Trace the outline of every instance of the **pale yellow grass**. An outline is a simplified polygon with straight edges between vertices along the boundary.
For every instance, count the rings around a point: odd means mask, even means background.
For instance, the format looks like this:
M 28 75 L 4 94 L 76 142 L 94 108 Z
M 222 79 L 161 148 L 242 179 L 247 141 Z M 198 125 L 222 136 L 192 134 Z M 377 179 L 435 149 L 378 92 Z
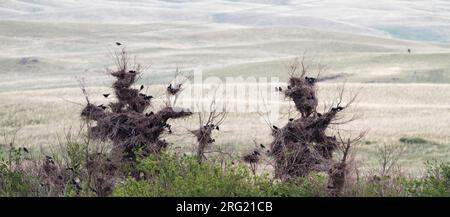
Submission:
M 346 132 L 354 135 L 362 131 L 368 131 L 363 143 L 358 148 L 358 159 L 369 166 L 375 163 L 374 155 L 376 148 L 383 143 L 398 144 L 401 137 L 420 137 L 430 141 L 430 144 L 414 145 L 407 145 L 405 154 L 401 162 L 407 169 L 422 168 L 424 160 L 436 158 L 442 160 L 450 159 L 450 85 L 442 84 L 371 84 L 347 83 L 346 88 L 347 96 L 358 93 L 358 97 L 352 108 L 347 111 L 345 116 L 357 115 L 358 119 L 341 127 Z M 36 147 L 43 146 L 55 146 L 58 142 L 58 136 L 62 137 L 70 130 L 74 131 L 80 128 L 81 122 L 79 114 L 85 99 L 78 88 L 59 89 L 0 93 L 0 130 L 7 135 L 15 129 L 20 129 L 16 139 L 16 144 L 22 146 Z M 260 116 L 255 113 L 230 113 L 220 132 L 216 132 L 214 136 L 219 147 L 238 152 L 246 151 L 253 147 L 254 142 L 266 144 L 271 142 L 270 129 L 266 124 L 260 121 Z M 190 149 L 195 142 L 188 130 L 198 128 L 197 115 L 191 118 L 177 121 L 173 130 L 175 134 L 163 136 L 177 147 Z M 330 103 L 337 97 L 337 91 L 343 84 L 334 84 L 324 83 L 319 85 L 319 97 L 321 105 Z M 90 99 L 96 103 L 106 103 L 114 99 L 106 99 L 100 94 L 110 92 L 108 88 L 89 88 Z M 270 120 L 275 124 L 281 127 L 287 120 L 288 101 L 283 101 L 281 120 Z M 163 93 L 163 86 L 153 86 L 146 89 L 150 93 Z M 164 100 L 163 95 L 156 100 Z M 4 143 L 3 137 L 0 143 Z

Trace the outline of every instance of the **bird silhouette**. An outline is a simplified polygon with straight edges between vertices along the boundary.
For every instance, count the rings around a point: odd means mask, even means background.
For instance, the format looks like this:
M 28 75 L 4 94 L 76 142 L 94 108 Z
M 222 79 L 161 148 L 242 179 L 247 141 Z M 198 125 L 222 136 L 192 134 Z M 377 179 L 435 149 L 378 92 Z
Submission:
M 307 83 L 312 85 L 313 84 L 316 82 L 316 79 L 311 77 L 306 77 L 305 75 L 305 81 L 306 79 Z
M 335 108 L 330 109 L 333 111 L 340 111 L 344 109 L 343 107 L 339 106 Z
M 118 46 L 121 46 L 123 44 L 119 42 L 114 43 Z
M 278 130 L 279 128 L 277 126 L 273 125 L 273 129 Z
M 294 119 L 293 118 L 289 118 L 289 121 L 293 121 Z
M 106 98 L 109 98 L 107 97 L 111 94 L 107 93 L 109 94 L 104 94 L 102 95 Z
M 219 126 L 215 126 L 217 127 L 215 129 L 219 131 L 220 130 Z
M 72 183 L 75 187 L 77 191 L 81 191 L 82 189 L 82 188 L 79 183 L 79 182 L 80 181 L 75 178 L 74 177 L 71 181 Z
M 46 160 L 51 164 L 55 164 L 55 162 L 54 162 L 52 157 L 48 156 L 45 156 Z
M 133 74 L 137 72 L 134 70 L 131 70 L 128 72 Z
M 140 87 L 140 91 L 142 91 L 144 89 L 144 85 L 141 85 Z
M 281 93 L 282 89 L 281 87 L 280 87 L 278 87 L 278 91 L 280 91 Z
M 28 149 L 24 147 L 23 146 L 23 151 L 27 153 L 29 153 Z
M 260 147 L 264 149 L 266 147 L 262 144 L 260 144 Z

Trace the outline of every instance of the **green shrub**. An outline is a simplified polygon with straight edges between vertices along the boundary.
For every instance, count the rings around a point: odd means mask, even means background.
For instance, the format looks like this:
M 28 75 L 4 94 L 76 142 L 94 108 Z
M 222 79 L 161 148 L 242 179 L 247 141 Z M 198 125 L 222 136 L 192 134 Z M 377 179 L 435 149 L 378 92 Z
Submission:
M 404 188 L 403 183 L 406 179 L 400 175 L 394 175 L 392 176 L 370 176 L 364 177 L 360 180 L 355 183 L 350 184 L 346 190 L 344 194 L 345 196 L 368 197 L 403 197 L 408 195 Z
M 398 140 L 401 142 L 407 144 L 424 144 L 428 143 L 428 141 L 422 138 L 416 137 L 403 137 Z
M 0 196 L 5 197 L 14 197 L 33 196 L 37 196 L 37 190 L 36 186 L 40 186 L 39 185 L 35 178 L 27 176 L 23 171 L 19 169 L 19 166 L 25 158 L 23 148 L 17 148 L 11 145 L 8 147 L 0 150 Z
M 118 186 L 114 191 L 113 196 L 149 196 L 153 197 L 164 196 L 211 196 L 215 197 L 224 196 L 228 196 L 232 197 L 239 196 L 326 196 L 324 189 L 325 185 L 325 177 L 318 174 L 313 175 L 307 178 L 292 180 L 288 182 L 275 182 L 266 175 L 258 176 L 253 176 L 246 166 L 226 164 L 223 167 L 213 161 L 199 165 L 195 157 L 186 157 L 178 158 L 173 155 L 163 154 L 158 157 L 149 157 L 142 160 L 138 163 L 138 167 L 145 177 L 145 179 L 138 181 L 132 178 L 127 178 L 124 183 Z
M 425 176 L 420 179 L 416 179 L 410 180 L 404 183 L 405 189 L 413 196 L 425 196 L 450 197 L 450 162 L 440 162 L 442 163 L 434 162 L 427 162 L 427 171 Z

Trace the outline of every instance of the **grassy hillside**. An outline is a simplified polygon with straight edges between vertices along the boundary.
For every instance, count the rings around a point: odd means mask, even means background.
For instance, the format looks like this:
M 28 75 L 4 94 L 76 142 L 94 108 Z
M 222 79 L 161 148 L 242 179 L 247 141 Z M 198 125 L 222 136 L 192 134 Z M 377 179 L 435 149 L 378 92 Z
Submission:
M 85 77 L 89 85 L 101 86 L 105 84 L 104 68 L 110 66 L 110 55 L 116 48 L 114 42 L 119 41 L 125 44 L 130 52 L 136 55 L 140 62 L 152 66 L 143 78 L 146 83 L 160 83 L 169 79 L 176 67 L 187 70 L 195 67 L 205 70 L 209 75 L 226 76 L 244 75 L 271 76 L 285 76 L 285 69 L 289 58 L 303 55 L 306 50 L 306 60 L 309 65 L 321 64 L 326 66 L 325 77 L 340 74 L 346 75 L 345 79 L 354 82 L 411 82 L 446 83 L 450 80 L 448 76 L 449 64 L 447 60 L 450 52 L 449 47 L 435 44 L 406 41 L 295 27 L 234 27 L 217 25 L 157 24 L 124 25 L 100 24 L 46 23 L 11 21 L 0 21 L 0 38 L 3 52 L 0 56 L 0 73 L 4 78 L 0 83 L 0 91 L 6 91 L 30 89 L 39 89 L 76 86 L 76 77 Z M 407 53 L 407 49 L 411 49 L 412 53 Z

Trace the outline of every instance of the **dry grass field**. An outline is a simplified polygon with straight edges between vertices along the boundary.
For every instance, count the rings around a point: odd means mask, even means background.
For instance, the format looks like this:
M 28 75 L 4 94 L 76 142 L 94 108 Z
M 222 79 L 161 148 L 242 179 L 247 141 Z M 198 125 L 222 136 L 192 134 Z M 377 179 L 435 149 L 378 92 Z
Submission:
M 362 166 L 369 168 L 376 164 L 376 149 L 386 143 L 406 147 L 400 163 L 406 170 L 414 174 L 422 169 L 424 161 L 433 159 L 450 160 L 450 55 L 448 14 L 450 7 L 446 1 L 387 1 L 369 3 L 365 1 L 260 1 L 172 1 L 140 0 L 123 2 L 102 0 L 83 2 L 83 6 L 74 7 L 74 1 L 55 1 L 7 0 L 0 2 L 0 121 L 0 144 L 5 145 L 16 135 L 15 141 L 18 146 L 53 148 L 67 134 L 77 132 L 81 125 L 80 112 L 85 102 L 76 80 L 84 77 L 92 100 L 98 103 L 108 103 L 102 94 L 108 92 L 112 79 L 106 75 L 105 68 L 113 66 L 112 54 L 119 49 L 114 43 L 119 40 L 131 55 L 136 55 L 138 62 L 151 66 L 138 83 L 146 85 L 146 92 L 155 96 L 160 104 L 163 100 L 163 85 L 172 79 L 175 68 L 187 71 L 197 68 L 202 69 L 204 77 L 277 77 L 281 83 L 287 81 L 286 67 L 293 58 L 305 55 L 311 74 L 315 74 L 319 65 L 326 67 L 320 77 L 329 79 L 319 83 L 320 105 L 330 103 L 336 98 L 338 88 L 346 82 L 346 94 L 358 94 L 357 100 L 344 115 L 359 117 L 354 121 L 343 126 L 343 132 L 354 135 L 362 131 L 368 132 L 357 149 L 357 158 Z M 215 132 L 217 147 L 237 152 L 244 152 L 251 149 L 255 142 L 267 144 L 271 142 L 270 129 L 257 113 L 230 113 L 220 132 Z M 194 116 L 174 125 L 173 134 L 163 136 L 175 146 L 189 150 L 195 142 L 188 130 L 198 127 Z M 270 120 L 275 124 L 282 126 L 288 119 L 289 104 L 282 100 L 281 105 L 280 120 Z M 405 139 L 413 140 L 418 138 L 420 142 L 404 143 Z
M 377 148 L 384 144 L 404 145 L 406 149 L 400 161 L 401 165 L 408 171 L 412 173 L 418 172 L 422 168 L 424 161 L 434 159 L 445 160 L 450 157 L 450 129 L 448 125 L 450 121 L 450 85 L 442 84 L 387 84 L 347 83 L 345 87 L 347 95 L 358 93 L 358 97 L 352 108 L 346 112 L 346 116 L 356 115 L 356 120 L 343 126 L 344 132 L 354 135 L 362 131 L 367 131 L 367 135 L 358 147 L 356 156 L 362 166 L 370 167 L 377 163 L 375 155 Z M 11 138 L 13 130 L 19 130 L 15 141 L 17 145 L 32 147 L 54 147 L 63 139 L 67 133 L 76 133 L 82 124 L 79 116 L 82 106 L 76 103 L 85 103 L 80 88 L 59 88 L 47 90 L 11 92 L 0 93 L 0 130 L 7 135 L 7 140 Z M 254 146 L 255 142 L 267 144 L 271 141 L 270 130 L 257 113 L 230 113 L 220 131 L 216 133 L 217 147 L 224 150 L 240 153 L 249 150 Z M 197 128 L 197 116 L 178 121 L 173 134 L 163 136 L 176 147 L 190 150 L 195 143 L 194 137 L 186 130 Z M 332 102 L 342 84 L 320 83 L 319 90 L 321 104 Z M 111 90 L 104 87 L 93 87 L 88 90 L 92 101 L 105 104 L 113 99 L 106 99 L 101 95 Z M 270 120 L 275 124 L 281 125 L 288 121 L 287 113 L 289 105 L 282 99 L 281 114 L 279 120 Z M 428 142 L 416 144 L 404 144 L 398 140 L 402 138 L 422 138 Z M 149 93 L 163 92 L 163 86 L 153 85 L 145 90 Z M 156 99 L 160 102 L 164 99 L 160 97 Z

